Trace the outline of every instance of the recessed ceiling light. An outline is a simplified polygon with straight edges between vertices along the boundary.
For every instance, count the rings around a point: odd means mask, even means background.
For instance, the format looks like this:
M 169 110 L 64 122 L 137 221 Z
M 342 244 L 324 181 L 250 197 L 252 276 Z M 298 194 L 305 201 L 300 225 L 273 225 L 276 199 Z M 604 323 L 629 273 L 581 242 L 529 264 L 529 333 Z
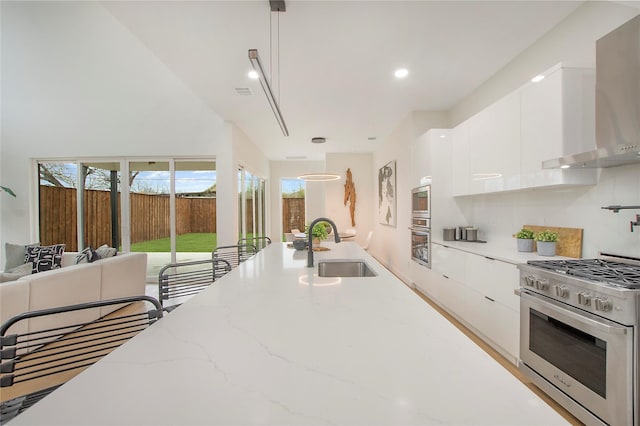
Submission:
M 370 141 L 374 141 L 377 140 L 377 137 L 368 137 L 367 139 Z
M 252 79 L 258 79 L 259 77 L 258 71 L 252 70 L 248 72 L 248 77 Z
M 403 68 L 399 69 L 397 69 L 394 73 L 395 77 L 398 78 L 405 78 L 408 74 L 409 73 L 407 69 Z
M 566 169 L 570 168 L 570 165 L 564 164 L 566 165 L 561 165 L 560 168 L 562 169 Z
M 325 143 L 326 142 L 326 138 L 322 137 L 313 137 L 311 140 L 312 143 L 317 144 Z
M 446 134 L 440 134 L 440 138 L 446 138 Z
M 537 75 L 530 80 L 535 83 L 538 82 L 542 81 L 545 77 L 544 75 Z

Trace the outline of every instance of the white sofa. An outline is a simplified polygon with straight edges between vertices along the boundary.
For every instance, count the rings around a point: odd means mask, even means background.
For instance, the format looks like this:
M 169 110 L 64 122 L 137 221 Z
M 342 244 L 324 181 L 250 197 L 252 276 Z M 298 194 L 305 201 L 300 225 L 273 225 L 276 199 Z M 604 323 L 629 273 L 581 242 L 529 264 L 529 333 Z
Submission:
M 129 252 L 96 261 L 92 263 L 74 264 L 76 253 L 65 253 L 62 263 L 62 268 L 24 276 L 17 280 L 0 284 L 0 324 L 4 324 L 8 319 L 25 312 L 86 302 L 105 300 L 145 294 L 146 271 L 147 257 L 146 253 L 137 253 Z M 59 318 L 60 325 L 67 325 L 71 321 L 96 319 L 114 310 L 114 307 L 96 309 L 82 314 L 82 319 L 74 314 L 65 314 Z M 42 329 L 43 325 L 35 318 L 23 323 L 21 330 L 14 329 L 18 332 L 32 332 Z M 46 326 L 51 326 L 50 319 Z

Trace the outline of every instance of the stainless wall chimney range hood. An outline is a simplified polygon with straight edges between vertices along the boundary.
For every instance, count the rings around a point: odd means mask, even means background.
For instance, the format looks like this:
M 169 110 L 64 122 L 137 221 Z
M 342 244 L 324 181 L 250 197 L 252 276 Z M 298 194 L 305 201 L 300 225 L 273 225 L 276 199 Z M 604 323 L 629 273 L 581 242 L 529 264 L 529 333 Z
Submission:
M 546 169 L 573 167 L 595 168 L 620 166 L 633 163 L 640 163 L 640 14 L 634 18 L 600 39 L 596 43 L 596 146 L 594 150 L 542 162 L 542 167 Z

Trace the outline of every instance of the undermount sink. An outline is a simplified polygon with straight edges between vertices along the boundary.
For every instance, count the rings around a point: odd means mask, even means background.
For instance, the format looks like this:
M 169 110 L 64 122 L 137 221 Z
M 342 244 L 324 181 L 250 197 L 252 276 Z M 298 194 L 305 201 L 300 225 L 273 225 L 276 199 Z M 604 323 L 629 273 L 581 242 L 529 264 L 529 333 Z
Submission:
M 372 277 L 377 276 L 377 273 L 370 268 L 363 260 L 323 260 L 318 262 L 318 277 Z

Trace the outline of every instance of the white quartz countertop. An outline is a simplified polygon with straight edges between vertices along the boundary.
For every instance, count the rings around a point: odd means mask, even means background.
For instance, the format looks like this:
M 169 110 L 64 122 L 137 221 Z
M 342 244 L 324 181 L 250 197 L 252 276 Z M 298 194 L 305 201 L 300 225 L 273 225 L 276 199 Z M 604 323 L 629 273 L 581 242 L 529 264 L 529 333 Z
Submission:
M 489 257 L 509 263 L 516 264 L 525 263 L 530 260 L 540 260 L 567 259 L 567 257 L 559 256 L 541 256 L 534 252 L 518 252 L 515 239 L 512 247 L 507 247 L 489 242 L 485 243 L 458 241 L 447 241 L 433 238 L 432 243 L 453 248 L 471 253 Z
M 366 278 L 318 278 L 316 268 L 306 268 L 306 252 L 297 252 L 279 243 L 273 244 L 245 263 L 10 422 L 10 425 L 212 425 L 216 424 L 363 425 L 437 424 L 544 425 L 567 424 L 563 418 L 353 242 L 325 243 L 332 250 L 315 254 L 316 261 L 325 258 L 363 258 L 379 275 Z

